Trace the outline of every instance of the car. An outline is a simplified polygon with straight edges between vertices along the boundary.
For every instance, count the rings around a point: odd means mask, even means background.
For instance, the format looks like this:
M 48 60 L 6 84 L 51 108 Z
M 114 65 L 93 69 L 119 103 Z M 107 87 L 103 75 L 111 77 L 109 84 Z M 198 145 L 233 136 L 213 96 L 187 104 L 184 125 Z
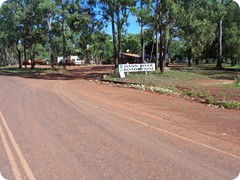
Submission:
M 79 65 L 84 64 L 84 60 L 82 60 L 79 58 L 75 59 L 74 58 L 73 64 L 75 65 Z

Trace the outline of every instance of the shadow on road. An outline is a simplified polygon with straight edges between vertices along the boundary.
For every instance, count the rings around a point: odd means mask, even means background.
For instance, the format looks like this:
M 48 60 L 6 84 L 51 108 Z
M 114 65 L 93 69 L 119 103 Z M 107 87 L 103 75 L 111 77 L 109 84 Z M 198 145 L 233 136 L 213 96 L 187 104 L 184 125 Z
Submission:
M 20 69 L 16 67 L 5 68 L 1 68 L 0 71 L 0 76 L 12 76 L 26 78 L 36 79 L 53 80 L 70 80 L 83 79 L 88 80 L 95 79 L 113 71 L 114 67 L 113 65 L 102 65 L 100 66 L 68 66 L 66 70 L 65 69 L 64 71 L 62 67 L 58 67 L 54 70 L 49 69 L 51 68 L 41 67 L 37 67 L 34 69 L 24 68 Z

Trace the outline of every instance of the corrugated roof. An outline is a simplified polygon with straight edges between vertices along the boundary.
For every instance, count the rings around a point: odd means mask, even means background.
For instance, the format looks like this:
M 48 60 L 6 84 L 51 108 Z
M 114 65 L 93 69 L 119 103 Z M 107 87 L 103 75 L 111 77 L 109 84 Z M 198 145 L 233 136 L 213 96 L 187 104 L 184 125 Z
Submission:
M 136 58 L 140 58 L 141 56 L 137 54 L 127 53 L 120 53 L 124 56 L 125 56 Z

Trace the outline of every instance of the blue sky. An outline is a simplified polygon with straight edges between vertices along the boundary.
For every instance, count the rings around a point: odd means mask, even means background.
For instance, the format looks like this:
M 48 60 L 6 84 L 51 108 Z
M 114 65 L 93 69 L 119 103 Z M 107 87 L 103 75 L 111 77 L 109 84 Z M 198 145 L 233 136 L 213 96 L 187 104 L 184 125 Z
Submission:
M 136 22 L 137 20 L 138 19 L 134 16 L 130 16 L 128 19 L 129 26 L 127 28 L 126 26 L 127 32 L 128 33 L 135 34 L 139 34 L 140 32 L 140 27 L 138 23 Z M 110 22 L 109 24 L 105 30 L 106 33 L 110 34 L 112 33 L 111 24 Z
M 138 23 L 136 22 L 137 20 L 138 19 L 134 16 L 130 16 L 128 20 L 129 26 L 128 28 L 127 26 L 127 32 L 130 33 L 135 34 L 139 34 L 140 32 L 140 27 Z

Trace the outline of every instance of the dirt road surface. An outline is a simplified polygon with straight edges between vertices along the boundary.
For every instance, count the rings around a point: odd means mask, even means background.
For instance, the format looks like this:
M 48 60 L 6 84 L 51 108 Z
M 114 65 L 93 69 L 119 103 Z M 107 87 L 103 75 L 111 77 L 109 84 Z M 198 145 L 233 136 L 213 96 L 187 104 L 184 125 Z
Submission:
M 98 84 L 88 80 L 104 72 L 104 68 L 81 68 L 75 72 L 79 78 L 36 78 L 32 77 L 28 78 L 4 75 L 0 75 L 0 171 L 5 178 L 9 180 L 33 179 L 46 180 L 112 179 L 216 179 L 221 180 L 234 179 L 240 173 L 240 111 L 216 108 L 194 102 L 187 101 L 179 97 L 175 97 L 137 90 Z

